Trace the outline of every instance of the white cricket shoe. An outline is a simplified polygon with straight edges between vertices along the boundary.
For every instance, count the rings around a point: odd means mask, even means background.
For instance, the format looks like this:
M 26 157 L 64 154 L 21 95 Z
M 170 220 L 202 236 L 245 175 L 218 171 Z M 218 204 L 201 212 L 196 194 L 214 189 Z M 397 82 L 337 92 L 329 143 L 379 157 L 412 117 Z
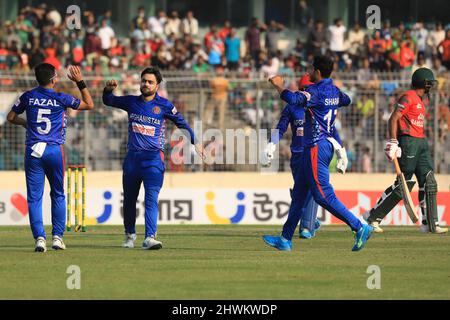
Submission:
M 134 243 L 137 238 L 136 234 L 125 233 L 125 239 L 122 245 L 123 248 L 134 248 Z
M 376 233 L 382 233 L 385 231 L 380 227 L 378 222 L 374 221 L 375 222 L 371 222 L 368 224 L 374 228 L 373 232 Z
M 436 226 L 434 234 L 443 234 L 448 232 L 448 228 L 440 227 L 441 226 Z M 430 231 L 427 225 L 422 224 L 420 227 L 420 231 L 423 233 L 429 233 Z
M 436 229 L 435 233 L 438 234 L 443 234 L 448 232 L 448 228 L 437 226 L 436 225 Z
M 35 242 L 35 252 L 45 252 L 47 251 L 46 244 L 46 239 L 43 237 L 38 237 Z
M 60 237 L 56 235 L 54 237 L 53 235 L 52 249 L 57 250 L 65 250 L 66 248 L 66 247 L 61 237 Z
M 147 237 L 144 241 L 142 245 L 142 248 L 148 250 L 157 250 L 162 248 L 162 242 L 158 241 L 153 237 Z

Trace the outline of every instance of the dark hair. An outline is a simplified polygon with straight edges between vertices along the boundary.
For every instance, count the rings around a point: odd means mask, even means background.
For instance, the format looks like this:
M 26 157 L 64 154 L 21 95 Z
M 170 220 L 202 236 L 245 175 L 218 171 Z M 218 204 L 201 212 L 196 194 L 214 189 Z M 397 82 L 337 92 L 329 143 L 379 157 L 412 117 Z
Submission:
M 141 78 L 146 74 L 153 74 L 155 77 L 157 81 L 157 84 L 159 84 L 161 83 L 163 79 L 159 69 L 156 67 L 151 66 L 144 69 L 141 74 Z
M 36 79 L 39 85 L 44 86 L 49 84 L 54 77 L 56 73 L 56 70 L 54 66 L 50 64 L 46 63 L 42 63 L 38 65 L 37 65 L 34 70 Z
M 319 70 L 323 78 L 329 78 L 333 70 L 334 61 L 329 57 L 323 55 L 319 55 L 314 57 L 313 65 L 314 69 Z

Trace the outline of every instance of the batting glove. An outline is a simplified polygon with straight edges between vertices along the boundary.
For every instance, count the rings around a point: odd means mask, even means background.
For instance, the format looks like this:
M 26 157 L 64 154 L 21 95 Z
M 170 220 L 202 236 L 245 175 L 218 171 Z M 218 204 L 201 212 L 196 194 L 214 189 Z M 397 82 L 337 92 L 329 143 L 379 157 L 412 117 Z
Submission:
M 348 160 L 346 151 L 345 147 L 341 147 L 343 148 L 336 149 L 335 152 L 337 158 L 337 162 L 336 167 L 338 172 L 342 174 L 345 174 L 348 164 Z
M 264 150 L 263 154 L 262 165 L 265 166 L 270 166 L 271 162 L 271 161 L 274 157 L 274 153 L 276 149 L 276 144 L 270 142 L 266 147 Z
M 401 149 L 398 145 L 398 140 L 396 139 L 390 139 L 386 144 L 385 149 L 385 153 L 389 161 L 393 161 L 394 158 L 400 158 L 402 153 L 401 150 Z

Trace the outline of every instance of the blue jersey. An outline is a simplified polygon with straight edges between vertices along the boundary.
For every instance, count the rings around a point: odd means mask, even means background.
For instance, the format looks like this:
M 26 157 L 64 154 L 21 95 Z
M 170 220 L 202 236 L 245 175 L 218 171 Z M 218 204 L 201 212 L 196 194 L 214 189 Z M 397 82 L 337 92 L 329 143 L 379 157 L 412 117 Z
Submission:
M 32 145 L 38 142 L 45 142 L 51 145 L 57 145 L 64 144 L 65 140 L 67 122 L 65 112 L 67 108 L 77 109 L 80 104 L 80 100 L 70 95 L 56 92 L 52 89 L 48 89 L 40 86 L 22 94 L 11 109 L 17 114 L 21 114 L 26 111 L 27 124 L 26 145 Z
M 281 93 L 281 98 L 288 103 L 300 107 L 306 107 L 305 115 L 304 136 L 304 142 L 305 146 L 315 146 L 319 141 L 336 135 L 334 124 L 337 113 L 337 109 L 342 106 L 348 106 L 351 102 L 349 96 L 342 92 L 335 86 L 330 78 L 325 78 L 319 82 L 310 86 L 304 91 L 293 92 L 286 90 Z
M 271 142 L 277 144 L 286 131 L 288 126 L 290 125 L 292 133 L 292 139 L 290 147 L 292 153 L 303 152 L 304 121 L 305 112 L 303 107 L 298 107 L 294 105 L 287 104 L 284 108 L 281 113 L 279 121 L 276 127 L 278 130 L 278 134 L 273 134 L 271 137 Z
M 118 97 L 111 92 L 104 92 L 103 97 L 103 103 L 108 106 L 119 108 L 128 112 L 128 150 L 139 151 L 163 151 L 165 143 L 165 120 L 168 119 L 175 123 L 178 128 L 187 130 L 190 136 L 191 143 L 195 143 L 195 137 L 192 130 L 171 102 L 163 98 L 156 94 L 153 100 L 149 101 L 143 100 L 142 96 L 135 96 L 131 95 Z

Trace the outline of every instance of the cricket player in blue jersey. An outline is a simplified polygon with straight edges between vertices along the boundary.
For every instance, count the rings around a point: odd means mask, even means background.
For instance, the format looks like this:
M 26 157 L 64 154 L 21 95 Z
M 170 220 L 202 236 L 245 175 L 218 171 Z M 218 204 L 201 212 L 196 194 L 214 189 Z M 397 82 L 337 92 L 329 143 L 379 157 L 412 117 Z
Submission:
M 292 105 L 287 104 L 284 108 L 281 113 L 279 121 L 276 127 L 277 133 L 272 134 L 270 141 L 265 150 L 265 156 L 269 165 L 274 156 L 276 145 L 282 137 L 290 124 L 292 133 L 290 166 L 294 180 L 301 165 L 301 158 L 304 148 L 304 129 L 305 109 Z M 315 232 L 322 226 L 317 218 L 318 205 L 313 198 L 311 192 L 308 192 L 304 208 L 305 212 L 302 214 L 299 229 L 299 238 L 309 239 L 315 236 Z M 341 147 L 342 143 L 337 130 L 333 130 L 333 136 L 327 139 L 332 142 L 335 147 L 335 151 L 337 158 L 337 168 L 339 173 L 345 173 L 348 162 L 345 149 Z M 298 83 L 299 89 L 303 91 L 308 86 L 313 84 L 310 80 L 309 74 L 307 73 L 301 77 Z M 290 189 L 292 199 L 292 189 Z
M 49 180 L 51 190 L 50 194 L 51 200 L 52 228 L 52 248 L 56 250 L 60 249 L 64 250 L 66 247 L 62 239 L 65 227 L 66 209 L 64 186 L 65 163 L 63 146 L 65 142 L 66 128 L 66 112 L 67 108 L 78 110 L 92 110 L 94 106 L 91 96 L 84 82 L 79 68 L 74 66 L 69 67 L 69 79 L 76 82 L 81 94 L 81 99 L 62 93 L 55 92 L 54 88 L 57 82 L 57 72 L 51 64 L 44 63 L 35 67 L 35 75 L 39 86 L 22 94 L 10 111 L 7 116 L 8 121 L 16 125 L 20 125 L 26 128 L 25 170 L 30 224 L 35 243 L 35 252 L 46 252 L 46 236 L 43 224 L 42 201 L 45 177 Z M 26 111 L 26 120 L 18 116 Z
M 165 168 L 164 163 L 165 121 L 170 120 L 188 136 L 201 158 L 205 158 L 202 145 L 198 143 L 192 130 L 171 102 L 159 96 L 157 91 L 162 80 L 162 76 L 158 68 L 150 67 L 143 70 L 141 74 L 140 96 L 116 96 L 111 92 L 117 87 L 117 83 L 114 79 L 107 82 L 103 95 L 103 103 L 108 106 L 119 108 L 127 112 L 129 121 L 128 130 L 128 151 L 123 164 L 123 190 L 124 198 L 123 205 L 125 236 L 123 247 L 133 249 L 136 238 L 135 224 L 136 220 L 136 204 L 142 182 L 145 189 L 145 239 L 142 245 L 142 249 L 149 249 L 153 250 L 162 248 L 162 242 L 157 240 L 158 196 L 162 186 Z
M 315 201 L 321 206 L 348 225 L 354 233 L 356 241 L 351 251 L 360 251 L 373 233 L 373 227 L 363 223 L 344 206 L 337 198 L 329 181 L 329 165 L 333 156 L 333 144 L 327 139 L 333 135 L 335 118 L 339 107 L 348 106 L 351 102 L 350 98 L 336 87 L 330 78 L 333 67 L 333 61 L 325 56 L 316 56 L 312 65 L 311 80 L 315 83 L 303 91 L 292 92 L 284 88 L 284 81 L 282 77 L 276 76 L 269 79 L 280 95 L 281 99 L 289 104 L 299 107 L 305 107 L 304 142 L 304 151 L 301 157 L 301 166 L 296 174 L 294 188 L 292 194 L 292 201 L 287 220 L 284 225 L 281 236 L 263 236 L 264 241 L 269 245 L 280 250 L 288 251 L 292 249 L 292 238 L 299 220 L 304 212 L 303 208 L 306 202 L 308 193 L 310 190 Z

